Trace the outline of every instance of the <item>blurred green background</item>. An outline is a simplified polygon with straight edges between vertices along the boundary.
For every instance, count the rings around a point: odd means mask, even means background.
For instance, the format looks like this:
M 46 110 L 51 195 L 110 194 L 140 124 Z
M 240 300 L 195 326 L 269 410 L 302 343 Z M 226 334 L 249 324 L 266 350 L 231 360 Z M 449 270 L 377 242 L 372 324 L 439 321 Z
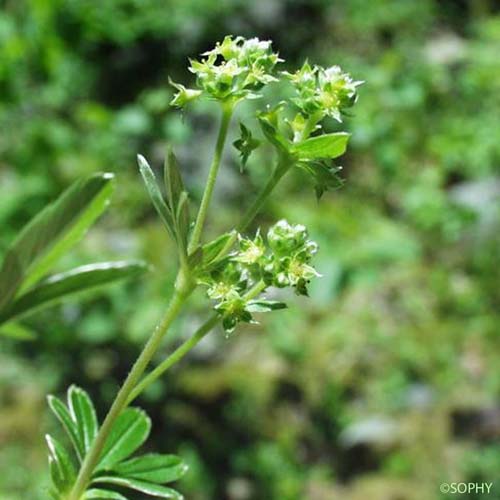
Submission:
M 107 258 L 141 257 L 152 263 L 156 270 L 140 280 L 111 287 L 32 316 L 25 323 L 38 334 L 32 342 L 0 340 L 0 500 L 44 500 L 47 472 L 43 433 L 59 431 L 43 399 L 48 392 L 62 394 L 71 382 L 87 388 L 95 400 L 102 418 L 126 372 L 161 313 L 173 285 L 173 249 L 150 204 L 136 168 L 135 153 L 140 152 L 159 168 L 166 144 L 174 145 L 195 201 L 202 190 L 214 140 L 218 111 L 208 102 L 183 115 L 167 106 L 172 94 L 166 77 L 188 84 L 187 57 L 199 55 L 228 33 L 270 38 L 290 69 L 305 60 L 325 65 L 339 64 L 356 79 L 366 81 L 346 128 L 353 133 L 350 150 L 343 159 L 345 186 L 316 202 L 312 188 L 297 172 L 287 178 L 256 223 L 265 227 L 279 218 L 305 223 L 321 247 L 315 266 L 324 276 L 312 287 L 310 299 L 291 298 L 289 310 L 264 317 L 261 326 L 241 326 L 230 339 L 215 331 L 188 358 L 148 391 L 140 402 L 154 418 L 152 448 L 182 454 L 192 468 L 178 486 L 188 500 L 426 500 L 452 498 L 439 493 L 439 484 L 453 481 L 496 482 L 488 499 L 500 499 L 500 202 L 500 4 L 495 0 L 105 0 L 2 0 L 0 22 L 0 255 L 25 222 L 79 176 L 105 170 L 117 174 L 118 188 L 111 208 L 59 268 Z M 213 204 L 217 213 L 208 230 L 214 234 L 230 226 L 266 176 L 272 158 L 264 153 L 251 158 L 247 171 L 240 175 L 236 151 L 229 146 Z M 206 303 L 200 295 L 193 303 L 194 312 L 179 319 L 162 354 L 190 333 L 206 317 Z M 234 120 L 231 141 L 238 134 Z

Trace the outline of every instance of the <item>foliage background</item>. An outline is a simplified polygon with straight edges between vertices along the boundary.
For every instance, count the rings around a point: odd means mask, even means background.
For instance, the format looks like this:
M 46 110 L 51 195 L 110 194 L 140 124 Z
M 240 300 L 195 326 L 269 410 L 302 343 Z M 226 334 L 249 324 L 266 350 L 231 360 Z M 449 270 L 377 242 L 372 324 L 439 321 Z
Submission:
M 350 0 L 163 0 L 2 0 L 0 18 L 0 254 L 25 222 L 76 178 L 100 170 L 115 171 L 119 185 L 111 208 L 60 268 L 108 257 L 142 257 L 154 264 L 156 271 L 142 280 L 117 286 L 32 316 L 25 323 L 37 333 L 31 342 L 0 341 L 0 499 L 45 499 L 46 463 L 43 435 L 57 426 L 46 410 L 45 393 L 61 393 L 73 381 L 91 391 L 102 416 L 133 359 L 161 313 L 172 284 L 172 249 L 149 203 L 136 168 L 135 153 L 142 152 L 159 168 L 166 143 L 174 144 L 195 199 L 202 190 L 218 117 L 210 103 L 196 108 L 184 117 L 167 106 L 172 93 L 166 77 L 188 82 L 187 57 L 201 53 L 229 33 L 270 38 L 291 67 L 306 59 L 326 65 L 339 64 L 366 83 L 348 127 L 354 134 L 344 165 L 345 188 L 326 195 L 319 205 L 300 174 L 289 177 L 257 222 L 264 227 L 279 217 L 306 223 L 322 247 L 316 265 L 324 277 L 312 289 L 310 300 L 294 299 L 291 309 L 264 318 L 261 327 L 241 327 L 230 340 L 217 331 L 141 399 L 155 423 L 152 447 L 185 455 L 192 469 L 179 486 L 189 500 L 325 499 L 422 500 L 440 498 L 439 483 L 455 481 L 498 481 L 488 499 L 500 498 L 499 240 L 500 216 L 500 8 L 495 0 Z M 260 154 L 241 176 L 235 151 L 228 149 L 214 204 L 218 213 L 209 229 L 214 233 L 228 227 L 266 175 L 270 158 Z M 202 297 L 195 300 L 195 313 L 181 317 L 164 351 L 192 332 L 205 316 Z

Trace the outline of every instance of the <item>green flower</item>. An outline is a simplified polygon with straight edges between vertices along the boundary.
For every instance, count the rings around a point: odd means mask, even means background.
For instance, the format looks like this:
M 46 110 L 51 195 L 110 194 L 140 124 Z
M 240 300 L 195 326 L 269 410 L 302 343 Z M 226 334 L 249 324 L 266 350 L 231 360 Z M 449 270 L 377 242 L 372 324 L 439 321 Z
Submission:
M 201 279 L 200 282 L 208 286 L 207 293 L 208 297 L 215 300 L 225 300 L 226 296 L 227 296 L 234 292 L 238 293 L 246 289 L 248 280 L 244 269 L 236 261 L 229 261 L 226 259 L 219 264 L 217 268 L 212 271 L 209 275 Z
M 262 313 L 269 312 L 286 308 L 286 304 L 278 301 L 272 301 L 264 299 L 253 300 L 247 300 L 239 294 L 235 292 L 228 295 L 225 300 L 216 305 L 215 309 L 222 317 L 222 321 L 223 327 L 228 334 L 233 332 L 238 323 L 243 322 L 257 324 L 251 313 Z
M 297 294 L 302 295 L 307 295 L 307 285 L 312 278 L 320 276 L 314 268 L 309 264 L 313 256 L 317 253 L 318 247 L 314 241 L 308 239 L 307 229 L 301 225 L 292 226 L 287 221 L 281 220 L 268 231 L 268 240 L 270 248 L 273 252 L 273 256 L 264 267 L 263 272 L 264 279 L 271 285 L 280 288 L 289 287 L 294 287 Z
M 231 333 L 239 322 L 245 322 L 250 323 L 254 322 L 252 318 L 252 314 L 246 309 L 247 303 L 237 292 L 232 292 L 226 296 L 224 300 L 217 304 L 214 308 L 222 317 L 222 322 L 224 330 L 228 333 Z
M 266 242 L 258 230 L 253 239 L 238 236 L 238 249 L 218 263 L 217 267 L 210 272 L 199 282 L 208 286 L 207 293 L 208 297 L 216 301 L 214 308 L 222 318 L 223 328 L 231 333 L 239 322 L 255 323 L 252 314 L 282 309 L 287 306 L 281 302 L 270 301 L 262 297 L 268 287 L 273 286 L 280 288 L 291 287 L 300 295 L 307 295 L 307 285 L 313 277 L 320 276 L 309 263 L 318 250 L 317 244 L 308 238 L 307 229 L 302 225 L 292 225 L 283 219 L 269 229 Z M 255 285 L 259 291 L 256 295 L 253 291 Z
M 320 102 L 327 111 L 327 115 L 331 116 L 341 122 L 340 113 L 346 109 L 352 107 L 357 99 L 357 87 L 363 83 L 362 81 L 354 81 L 347 72 L 345 74 L 339 66 L 333 66 L 326 69 L 320 68 L 318 72 L 318 81 L 320 90 L 318 98 Z
M 211 299 L 215 300 L 222 299 L 234 292 L 237 292 L 237 288 L 235 285 L 222 281 L 218 281 L 220 282 L 215 282 L 208 288 L 207 292 L 207 296 Z
M 169 79 L 169 83 L 178 90 L 174 97 L 170 103 L 170 105 L 180 108 L 182 108 L 191 102 L 197 99 L 202 93 L 200 90 L 190 89 L 187 88 L 181 84 L 176 83 Z
M 254 240 L 252 240 L 245 238 L 239 237 L 239 252 L 235 255 L 234 260 L 242 264 L 247 265 L 253 265 L 259 263 L 265 255 L 266 249 L 263 238 L 258 231 Z
M 357 99 L 357 87 L 364 82 L 354 80 L 338 66 L 333 66 L 326 69 L 319 66 L 310 66 L 307 61 L 299 70 L 292 74 L 285 72 L 283 73 L 291 82 L 298 95 L 293 101 L 305 117 L 315 116 L 318 121 L 328 116 L 342 122 L 341 115 L 344 110 L 351 107 Z M 297 121 L 296 128 L 301 124 Z
M 265 85 L 277 80 L 273 74 L 275 65 L 281 61 L 276 53 L 271 50 L 271 41 L 261 41 L 256 38 L 247 40 L 242 37 L 235 38 L 228 36 L 212 50 L 204 53 L 205 58 L 200 61 L 192 59 L 189 70 L 196 75 L 198 87 L 206 94 L 213 99 L 222 100 L 261 97 L 257 92 Z

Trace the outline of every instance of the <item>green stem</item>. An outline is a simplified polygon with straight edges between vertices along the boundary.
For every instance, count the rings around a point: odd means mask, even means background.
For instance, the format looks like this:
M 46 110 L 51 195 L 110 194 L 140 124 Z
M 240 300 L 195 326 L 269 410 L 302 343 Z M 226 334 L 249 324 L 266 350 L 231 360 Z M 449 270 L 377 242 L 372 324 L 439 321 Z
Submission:
M 254 298 L 262 292 L 266 287 L 266 283 L 265 285 L 264 281 L 260 280 L 245 294 L 243 298 L 246 300 L 250 300 Z
M 307 119 L 303 129 L 301 133 L 295 134 L 294 139 L 294 143 L 300 142 L 308 138 L 311 134 L 311 133 L 315 131 L 318 124 L 323 117 L 322 111 L 318 111 Z
M 248 226 L 253 220 L 262 207 L 273 190 L 281 179 L 289 169 L 292 163 L 292 162 L 287 159 L 283 159 L 278 162 L 277 167 L 250 207 L 248 208 L 240 222 L 235 229 L 239 232 L 246 230 Z
M 164 336 L 181 309 L 184 303 L 193 290 L 193 286 L 177 287 L 167 310 L 162 320 L 146 344 L 118 393 L 103 423 L 89 452 L 84 459 L 74 486 L 68 500 L 79 500 L 85 491 L 91 479 L 92 474 L 97 464 L 106 440 L 117 417 L 143 390 L 173 365 L 182 359 L 217 323 L 218 318 L 215 314 L 201 326 L 190 339 L 185 342 L 156 368 L 141 381 L 141 377 L 159 347 Z M 233 105 L 225 104 L 213 159 L 189 246 L 187 251 L 192 252 L 199 243 L 202 231 L 213 192 L 219 168 L 233 110 Z M 244 231 L 257 214 L 278 182 L 294 163 L 288 158 L 281 158 L 274 172 L 254 202 L 247 210 L 237 227 L 237 231 Z M 244 296 L 248 299 L 252 298 L 259 294 L 265 287 L 265 283 L 259 282 Z M 229 244 L 229 248 L 234 242 L 235 238 Z M 180 283 L 184 281 L 185 278 L 177 281 Z M 181 262 L 183 268 L 185 263 Z
M 209 333 L 219 321 L 219 315 L 213 314 L 204 324 L 199 327 L 193 335 L 182 344 L 171 354 L 137 384 L 131 393 L 127 401 L 127 406 L 137 397 L 152 383 L 156 380 L 173 365 L 177 363 Z M 252 299 L 265 289 L 266 285 L 263 281 L 259 281 L 245 294 L 244 298 L 248 300 Z
M 246 211 L 238 225 L 236 227 L 236 232 L 228 241 L 219 254 L 224 255 L 229 251 L 236 241 L 239 233 L 245 231 L 267 200 L 269 196 L 278 183 L 294 164 L 294 159 L 284 156 L 280 158 L 280 159 L 273 173 L 250 207 Z
M 197 345 L 206 334 L 210 332 L 217 322 L 218 317 L 215 315 L 205 322 L 194 334 L 141 381 L 134 389 L 130 395 L 128 403 L 134 400 L 148 386 L 157 379 L 174 364 L 181 360 L 191 349 Z M 262 207 L 273 190 L 284 175 L 286 174 L 293 164 L 293 160 L 287 157 L 281 157 L 273 173 L 250 207 L 246 211 L 242 219 L 236 228 L 237 233 L 245 230 L 255 217 Z M 262 291 L 263 282 L 259 282 L 246 294 L 246 298 L 252 298 Z M 238 238 L 236 233 L 226 244 L 221 253 L 223 255 L 228 251 Z
M 211 318 L 207 320 L 204 324 L 200 326 L 192 336 L 182 344 L 171 354 L 137 384 L 131 393 L 126 403 L 129 404 L 144 391 L 144 389 L 157 379 L 167 370 L 173 365 L 177 363 L 209 333 L 219 320 L 218 316 L 214 314 Z
M 79 500 L 85 491 L 91 479 L 92 474 L 98 462 L 106 440 L 116 419 L 126 407 L 129 398 L 132 391 L 140 379 L 151 359 L 159 347 L 162 340 L 168 329 L 180 311 L 184 303 L 192 290 L 182 291 L 176 290 L 171 300 L 168 308 L 162 320 L 155 330 L 137 359 L 117 395 L 91 447 L 82 464 L 76 481 L 69 497 L 69 500 Z
M 223 105 L 223 112 L 215 149 L 214 156 L 210 168 L 205 188 L 197 216 L 188 248 L 188 252 L 192 252 L 197 246 L 200 240 L 202 231 L 215 185 L 218 172 L 221 161 L 230 121 L 232 116 L 233 108 L 233 103 L 227 103 Z

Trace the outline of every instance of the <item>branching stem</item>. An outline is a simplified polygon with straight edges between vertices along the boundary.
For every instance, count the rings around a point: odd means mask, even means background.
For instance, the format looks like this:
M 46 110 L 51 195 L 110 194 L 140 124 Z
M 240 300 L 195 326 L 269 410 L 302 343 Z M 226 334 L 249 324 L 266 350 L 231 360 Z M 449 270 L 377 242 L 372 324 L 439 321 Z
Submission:
M 208 320 L 199 327 L 193 335 L 182 344 L 160 364 L 140 381 L 135 387 L 131 393 L 127 401 L 127 406 L 137 397 L 152 383 L 165 373 L 169 368 L 178 362 L 206 336 L 218 323 L 220 318 L 217 314 L 213 314 Z M 260 281 L 245 294 L 244 299 L 250 300 L 259 294 L 265 287 L 264 282 Z
M 178 281 L 181 285 L 177 287 L 165 315 L 146 344 L 118 393 L 89 452 L 84 460 L 68 500 L 80 500 L 91 480 L 92 474 L 97 465 L 106 440 L 117 417 L 141 392 L 168 369 L 179 361 L 209 333 L 219 320 L 216 314 L 211 317 L 186 341 L 149 374 L 141 380 L 143 374 L 152 358 L 160 346 L 162 339 L 195 286 L 190 282 L 183 287 L 186 270 L 182 269 Z M 228 105 L 223 108 L 222 118 L 213 159 L 189 246 L 189 251 L 195 249 L 199 243 L 202 231 L 213 192 L 233 110 L 232 106 Z M 276 185 L 294 163 L 290 158 L 282 157 L 272 175 L 253 203 L 248 209 L 236 229 L 241 232 L 246 229 L 264 204 Z M 259 294 L 265 287 L 264 282 L 258 282 L 244 297 L 250 299 Z M 236 237 L 227 244 L 227 251 L 234 244 Z
M 184 303 L 191 292 L 189 289 L 183 293 L 176 291 L 173 296 L 162 320 L 155 330 L 137 359 L 117 395 L 104 421 L 88 454 L 86 455 L 81 467 L 76 481 L 69 497 L 69 500 L 79 500 L 85 491 L 91 479 L 92 474 L 98 462 L 106 440 L 113 425 L 116 419 L 127 405 L 127 402 L 132 391 L 140 379 L 151 359 L 159 347 L 164 336 L 172 323 L 180 311 Z

